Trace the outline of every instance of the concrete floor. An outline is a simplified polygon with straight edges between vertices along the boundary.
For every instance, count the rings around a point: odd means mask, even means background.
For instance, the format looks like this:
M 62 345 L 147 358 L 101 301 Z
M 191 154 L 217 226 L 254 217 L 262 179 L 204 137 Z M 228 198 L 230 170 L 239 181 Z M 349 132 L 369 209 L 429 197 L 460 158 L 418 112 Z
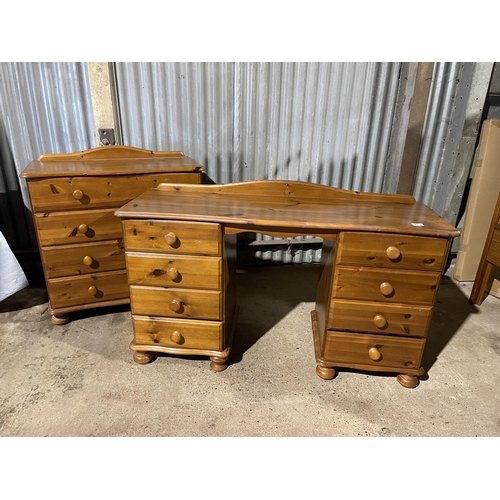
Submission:
M 480 307 L 469 305 L 468 300 L 472 284 L 454 282 L 449 271 L 441 283 L 423 362 L 428 373 L 416 389 L 410 390 L 398 385 L 394 375 L 374 375 L 343 370 L 331 382 L 320 379 L 315 373 L 315 361 L 309 314 L 314 304 L 319 265 L 288 265 L 246 269 L 238 272 L 238 299 L 240 309 L 230 365 L 223 373 L 211 372 L 208 358 L 161 356 L 148 366 L 135 364 L 128 346 L 133 334 L 128 306 L 74 313 L 68 325 L 54 326 L 46 313 L 47 297 L 44 288 L 26 288 L 0 303 L 0 436 L 479 436 L 492 437 L 500 435 L 500 299 L 489 296 Z

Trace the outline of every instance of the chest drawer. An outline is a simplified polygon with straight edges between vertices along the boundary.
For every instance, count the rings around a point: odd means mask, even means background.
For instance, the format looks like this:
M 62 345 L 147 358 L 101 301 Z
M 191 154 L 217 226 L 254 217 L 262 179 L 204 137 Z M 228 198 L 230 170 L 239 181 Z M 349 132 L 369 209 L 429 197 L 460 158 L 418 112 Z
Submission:
M 328 331 L 326 338 L 324 355 L 329 361 L 347 365 L 351 364 L 356 365 L 375 366 L 395 368 L 419 368 L 425 343 L 424 339 L 398 338 L 387 336 L 337 332 Z
M 186 320 L 179 321 L 162 318 L 148 318 L 137 316 L 133 316 L 134 339 L 137 345 L 158 345 L 168 347 L 181 347 L 189 349 L 209 349 L 218 350 L 222 349 L 222 344 L 223 326 L 222 322 L 208 321 Z
M 130 288 L 130 293 L 132 313 L 142 315 L 214 320 L 222 320 L 221 291 L 193 290 L 175 288 L 162 288 L 132 285 Z
M 60 213 L 36 214 L 35 218 L 38 231 L 40 246 L 78 243 L 107 240 L 112 239 L 120 239 L 122 236 L 122 230 L 120 218 L 114 216 L 114 210 L 90 210 L 86 211 L 79 211 Z
M 151 188 L 155 188 L 159 182 L 188 183 L 199 183 L 199 173 L 157 173 L 141 175 L 57 177 L 37 179 L 30 179 L 29 188 L 34 211 L 57 210 L 81 210 L 85 208 L 119 207 Z
M 167 253 L 190 253 L 208 255 L 221 255 L 221 233 L 220 224 L 171 221 L 141 220 L 124 220 L 123 228 L 126 250 L 146 251 L 155 251 Z
M 433 305 L 441 274 L 428 272 L 390 270 L 371 268 L 360 268 L 345 266 L 338 266 L 333 287 L 333 297 L 337 298 L 367 300 L 387 302 L 401 302 Z
M 127 252 L 126 259 L 130 284 L 161 286 L 174 286 L 207 289 L 221 289 L 221 269 L 222 257 L 203 257 L 197 256 L 139 253 Z
M 387 267 L 441 271 L 444 265 L 448 246 L 448 240 L 440 238 L 434 238 L 393 234 L 378 234 L 358 232 L 345 232 L 340 235 L 337 259 L 337 264 Z
M 53 278 L 65 276 L 86 274 L 96 272 L 119 270 L 125 268 L 125 254 L 122 240 L 117 240 L 81 245 L 67 245 L 48 247 L 42 249 L 42 258 L 47 278 Z
M 128 298 L 128 287 L 126 270 L 125 271 L 113 272 L 67 278 L 59 278 L 47 280 L 47 286 L 50 297 L 51 308 L 63 308 L 77 305 L 90 304 L 125 298 Z
M 344 330 L 393 334 L 406 336 L 425 337 L 432 311 L 432 306 L 416 306 L 355 301 L 332 299 L 327 328 L 334 330 Z

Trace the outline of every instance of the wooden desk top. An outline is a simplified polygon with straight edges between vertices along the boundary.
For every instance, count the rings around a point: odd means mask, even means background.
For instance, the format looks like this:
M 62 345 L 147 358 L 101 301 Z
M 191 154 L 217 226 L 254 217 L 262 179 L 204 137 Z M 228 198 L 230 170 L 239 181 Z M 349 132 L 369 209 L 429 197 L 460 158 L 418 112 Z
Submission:
M 246 231 L 265 232 L 261 229 L 289 230 L 305 235 L 337 232 L 341 230 L 398 233 L 449 238 L 459 236 L 457 229 L 424 204 L 417 202 L 410 195 L 394 195 L 356 192 L 296 181 L 251 181 L 224 185 L 208 185 L 160 184 L 157 189 L 150 190 L 115 211 L 115 215 L 124 218 L 157 219 L 168 219 L 222 223 L 241 232 Z

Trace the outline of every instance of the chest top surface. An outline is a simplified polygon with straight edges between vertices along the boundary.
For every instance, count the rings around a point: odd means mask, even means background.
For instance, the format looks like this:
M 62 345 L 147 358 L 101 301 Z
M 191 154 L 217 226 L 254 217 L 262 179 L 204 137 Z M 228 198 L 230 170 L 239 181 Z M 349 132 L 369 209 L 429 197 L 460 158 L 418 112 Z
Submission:
M 149 190 L 117 210 L 114 215 L 124 218 L 149 219 L 170 219 L 222 223 L 228 226 L 245 226 L 250 231 L 258 231 L 259 227 L 280 228 L 308 231 L 336 231 L 345 230 L 412 234 L 447 238 L 459 236 L 459 231 L 452 225 L 424 204 L 415 201 L 412 196 L 357 192 L 297 181 L 249 181 L 223 185 L 193 185 L 162 183 L 155 189 Z
M 31 179 L 48 177 L 89 176 L 132 175 L 138 173 L 155 173 L 160 171 L 177 172 L 200 172 L 204 170 L 203 166 L 180 151 L 152 151 L 126 146 L 105 146 L 79 152 L 64 154 L 45 154 L 29 164 L 20 175 L 21 178 Z

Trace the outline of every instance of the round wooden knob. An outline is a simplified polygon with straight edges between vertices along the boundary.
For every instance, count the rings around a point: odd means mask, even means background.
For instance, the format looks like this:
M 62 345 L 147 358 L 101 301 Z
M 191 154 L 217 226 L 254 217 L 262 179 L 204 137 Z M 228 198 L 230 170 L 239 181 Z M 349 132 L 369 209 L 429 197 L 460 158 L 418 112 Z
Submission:
M 397 247 L 393 246 L 389 246 L 386 250 L 386 253 L 389 259 L 393 260 L 397 259 L 401 256 L 401 252 L 400 251 Z
M 78 231 L 83 234 L 87 233 L 88 229 L 89 229 L 87 225 L 85 224 L 80 224 L 78 227 Z
M 164 240 L 168 245 L 172 245 L 176 243 L 177 239 L 177 237 L 174 232 L 170 232 L 164 235 Z
M 171 300 L 169 304 L 169 309 L 173 311 L 174 312 L 178 312 L 181 310 L 182 304 L 179 300 L 173 299 L 175 300 Z
M 374 361 L 379 361 L 382 357 L 382 355 L 380 351 L 375 347 L 371 347 L 368 352 L 369 357 Z
M 91 296 L 95 296 L 96 295 L 98 290 L 97 287 L 93 286 L 91 286 L 88 288 L 88 292 Z
M 174 331 L 170 336 L 170 340 L 175 343 L 180 344 L 183 340 L 183 338 L 180 332 L 176 331 Z
M 392 294 L 394 290 L 392 285 L 388 282 L 384 282 L 380 285 L 380 289 L 381 293 L 385 296 L 388 296 Z
M 84 194 L 81 190 L 75 190 L 74 192 L 73 190 L 72 196 L 77 200 L 81 200 L 83 198 Z
M 177 278 L 179 273 L 178 274 L 178 270 L 174 267 L 167 269 L 166 273 L 169 278 L 173 280 Z
M 387 322 L 383 315 L 382 314 L 378 314 L 374 316 L 373 321 L 376 327 L 380 328 L 384 328 L 387 324 Z
M 94 262 L 92 257 L 88 255 L 86 255 L 83 259 L 83 263 L 88 266 L 91 266 L 93 262 Z

